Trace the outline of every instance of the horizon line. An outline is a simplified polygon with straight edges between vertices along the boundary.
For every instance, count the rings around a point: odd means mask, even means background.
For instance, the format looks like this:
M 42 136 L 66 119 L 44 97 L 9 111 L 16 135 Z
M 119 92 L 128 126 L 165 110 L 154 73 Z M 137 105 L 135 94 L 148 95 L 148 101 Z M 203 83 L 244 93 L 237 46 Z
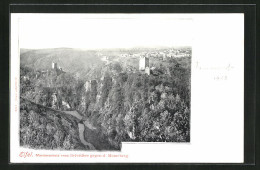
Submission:
M 192 45 L 178 45 L 174 46 L 160 46 L 156 47 L 152 46 L 143 46 L 137 47 L 139 46 L 133 47 L 109 47 L 97 48 L 99 47 L 95 48 L 88 48 L 72 47 L 53 47 L 37 48 L 33 48 L 21 47 L 20 49 L 36 50 L 49 49 L 75 49 L 92 50 L 98 50 L 107 49 L 105 50 L 110 49 L 134 49 L 151 48 L 183 48 L 192 47 Z

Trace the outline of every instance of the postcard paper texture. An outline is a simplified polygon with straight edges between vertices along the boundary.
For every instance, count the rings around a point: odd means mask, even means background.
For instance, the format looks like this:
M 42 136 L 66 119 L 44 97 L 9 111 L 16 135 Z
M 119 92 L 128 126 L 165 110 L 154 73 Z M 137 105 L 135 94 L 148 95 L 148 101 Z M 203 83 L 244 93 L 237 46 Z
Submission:
M 17 14 L 11 14 L 11 50 L 10 61 L 11 65 L 10 80 L 10 163 L 214 163 L 242 163 L 244 152 L 243 146 L 244 132 L 243 118 L 244 98 L 244 14 L 35 14 Z

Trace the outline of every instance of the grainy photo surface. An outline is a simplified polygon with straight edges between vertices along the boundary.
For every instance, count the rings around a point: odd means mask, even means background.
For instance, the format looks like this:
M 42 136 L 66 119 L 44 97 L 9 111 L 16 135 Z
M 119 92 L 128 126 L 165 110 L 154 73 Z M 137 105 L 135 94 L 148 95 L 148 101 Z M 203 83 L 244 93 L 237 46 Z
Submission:
M 107 18 L 93 18 L 74 20 L 42 19 L 30 24 L 25 20 L 20 22 L 19 40 L 20 54 L 20 146 L 25 148 L 55 150 L 121 150 L 121 142 L 190 142 L 190 126 L 191 76 L 191 59 L 192 55 L 191 32 L 184 32 L 192 20 L 179 18 L 172 19 L 144 18 L 132 17 L 124 18 L 111 17 Z

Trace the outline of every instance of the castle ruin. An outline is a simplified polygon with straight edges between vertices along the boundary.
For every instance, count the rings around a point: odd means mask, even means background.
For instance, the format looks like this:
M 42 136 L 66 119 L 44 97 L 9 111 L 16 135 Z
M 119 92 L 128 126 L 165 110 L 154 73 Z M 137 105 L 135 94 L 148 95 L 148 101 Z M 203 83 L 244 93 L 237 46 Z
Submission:
M 139 69 L 140 71 L 144 71 L 146 74 L 150 75 L 149 59 L 149 58 L 144 56 L 140 56 L 139 63 Z
M 57 64 L 57 63 L 52 62 L 52 69 L 57 70 L 58 69 Z
M 58 66 L 58 64 L 54 62 L 52 62 L 52 70 L 56 71 L 58 73 L 64 73 L 64 72 L 62 68 L 63 67 Z

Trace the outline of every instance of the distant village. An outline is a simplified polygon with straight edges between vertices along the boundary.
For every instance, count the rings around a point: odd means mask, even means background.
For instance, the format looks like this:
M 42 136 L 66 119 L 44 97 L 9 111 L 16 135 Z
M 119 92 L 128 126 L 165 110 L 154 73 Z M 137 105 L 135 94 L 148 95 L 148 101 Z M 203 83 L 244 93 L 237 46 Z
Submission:
M 137 57 L 144 56 L 149 58 L 150 57 L 156 57 L 162 60 L 164 60 L 168 58 L 172 58 L 185 57 L 191 57 L 191 50 L 187 48 L 183 49 L 167 49 L 160 51 L 144 52 L 131 54 L 125 53 L 120 55 L 120 57 L 136 58 Z M 102 56 L 103 55 L 100 53 L 98 53 L 98 56 Z M 107 56 L 103 56 L 103 57 L 107 58 Z
M 124 58 L 139 58 L 139 71 L 141 71 L 149 75 L 151 74 L 151 70 L 152 70 L 156 69 L 154 67 L 150 67 L 149 60 L 151 58 L 156 58 L 163 61 L 170 58 L 190 57 L 191 57 L 191 49 L 187 48 L 183 48 L 185 49 L 168 49 L 160 51 L 144 52 L 136 53 L 132 54 L 126 53 L 120 55 L 119 57 Z M 109 56 L 103 55 L 100 52 L 96 54 L 100 57 L 101 57 L 101 60 L 106 62 L 106 65 L 108 65 L 113 57 Z M 135 71 L 135 68 L 129 67 L 128 66 L 128 70 L 131 71 Z M 120 60 L 119 58 L 118 60 Z

